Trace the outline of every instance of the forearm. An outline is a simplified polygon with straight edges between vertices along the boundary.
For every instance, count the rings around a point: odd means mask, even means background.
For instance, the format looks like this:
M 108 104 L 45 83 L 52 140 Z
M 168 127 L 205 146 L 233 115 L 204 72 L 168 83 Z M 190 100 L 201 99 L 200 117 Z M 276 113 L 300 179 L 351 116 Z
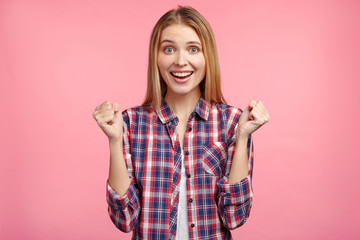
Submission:
M 110 152 L 110 156 L 109 179 L 109 183 L 111 187 L 116 192 L 121 196 L 123 196 L 126 192 L 130 184 L 130 178 L 129 178 L 125 160 L 124 157 L 123 150 L 122 141 L 111 140 L 109 142 Z
M 250 136 L 243 136 L 241 135 L 237 138 L 235 150 L 229 175 L 228 182 L 229 184 L 233 184 L 239 182 L 246 177 L 247 177 L 249 169 L 248 168 L 248 157 L 247 144 L 249 137 Z
M 244 224 L 249 216 L 252 204 L 251 177 L 249 177 L 249 173 L 252 168 L 252 160 L 249 167 L 249 155 L 252 159 L 252 146 L 250 143 L 250 151 L 248 154 L 248 142 L 251 137 L 248 135 L 245 137 L 240 137 L 239 135 L 234 143 L 236 148 L 230 150 L 234 152 L 232 155 L 232 161 L 228 178 L 223 178 L 218 182 L 219 196 L 218 200 L 219 212 L 224 226 L 230 230 L 232 230 Z

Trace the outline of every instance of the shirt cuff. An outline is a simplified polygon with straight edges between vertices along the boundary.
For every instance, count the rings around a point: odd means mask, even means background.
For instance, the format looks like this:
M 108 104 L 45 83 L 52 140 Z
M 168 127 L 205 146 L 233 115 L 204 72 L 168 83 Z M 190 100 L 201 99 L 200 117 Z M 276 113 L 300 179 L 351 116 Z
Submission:
M 126 192 L 123 196 L 120 196 L 110 185 L 108 179 L 107 181 L 107 201 L 110 207 L 115 210 L 119 209 L 124 210 L 128 205 L 132 205 L 132 202 L 129 200 L 136 194 L 136 190 L 133 182 L 130 183 L 129 187 Z
M 249 200 L 250 200 L 253 195 L 252 190 L 250 174 L 247 177 L 243 179 L 239 182 L 233 184 L 229 184 L 224 178 L 219 181 L 218 184 L 218 188 L 220 192 L 220 195 L 223 199 L 224 206 L 225 205 L 236 205 L 241 204 Z

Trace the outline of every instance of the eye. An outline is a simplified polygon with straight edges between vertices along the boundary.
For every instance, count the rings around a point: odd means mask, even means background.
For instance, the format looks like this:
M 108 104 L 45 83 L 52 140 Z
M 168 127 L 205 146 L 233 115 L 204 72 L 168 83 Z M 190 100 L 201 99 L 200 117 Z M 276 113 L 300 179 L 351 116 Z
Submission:
M 192 47 L 188 50 L 192 53 L 197 53 L 199 50 L 200 49 L 196 47 Z
M 170 53 L 174 52 L 174 49 L 170 47 L 165 47 L 164 50 L 165 53 Z

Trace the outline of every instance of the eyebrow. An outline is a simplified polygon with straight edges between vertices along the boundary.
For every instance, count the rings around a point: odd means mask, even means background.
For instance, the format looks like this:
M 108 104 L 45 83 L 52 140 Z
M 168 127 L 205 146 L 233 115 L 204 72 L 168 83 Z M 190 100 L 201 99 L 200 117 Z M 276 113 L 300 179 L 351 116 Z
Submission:
M 176 42 L 166 39 L 162 41 L 161 40 L 160 45 L 164 43 L 174 43 Z M 201 43 L 197 41 L 191 41 L 187 42 L 188 45 L 192 44 L 196 44 L 201 46 Z

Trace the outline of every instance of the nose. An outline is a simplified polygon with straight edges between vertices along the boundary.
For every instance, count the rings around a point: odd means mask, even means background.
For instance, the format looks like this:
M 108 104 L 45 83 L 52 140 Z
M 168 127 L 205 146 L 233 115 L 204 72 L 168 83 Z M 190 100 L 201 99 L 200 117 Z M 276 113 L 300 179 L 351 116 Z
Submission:
M 175 65 L 180 66 L 186 66 L 188 61 L 187 62 L 187 58 L 186 53 L 185 53 L 182 51 L 178 51 L 176 57 L 175 61 Z

